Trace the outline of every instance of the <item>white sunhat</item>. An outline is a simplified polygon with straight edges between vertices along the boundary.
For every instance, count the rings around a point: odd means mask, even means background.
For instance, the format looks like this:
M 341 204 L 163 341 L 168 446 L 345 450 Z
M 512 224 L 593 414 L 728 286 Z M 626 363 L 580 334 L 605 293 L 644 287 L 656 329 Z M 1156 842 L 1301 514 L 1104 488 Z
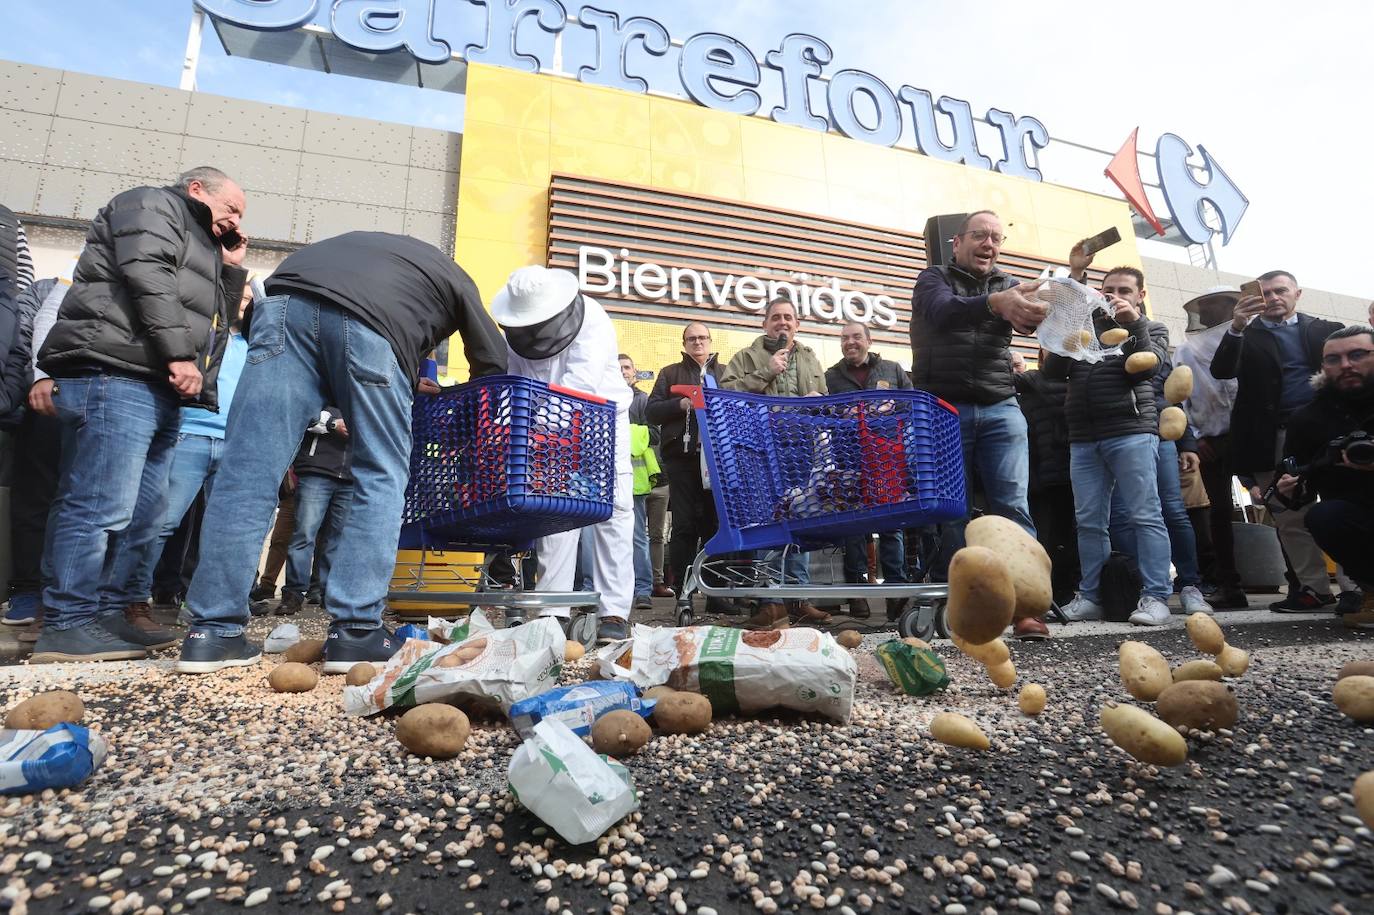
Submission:
M 548 320 L 567 308 L 578 294 L 578 279 L 569 271 L 534 265 L 517 269 L 510 276 L 506 284 L 494 297 L 491 308 L 492 318 L 500 325 L 507 327 L 526 327 Z
M 1201 329 L 1207 326 L 1216 326 L 1204 324 L 1201 312 L 1202 304 L 1211 300 L 1222 300 L 1233 309 L 1242 295 L 1237 287 L 1223 284 L 1212 287 L 1205 292 L 1189 300 L 1182 306 L 1184 311 L 1189 314 L 1189 330 Z

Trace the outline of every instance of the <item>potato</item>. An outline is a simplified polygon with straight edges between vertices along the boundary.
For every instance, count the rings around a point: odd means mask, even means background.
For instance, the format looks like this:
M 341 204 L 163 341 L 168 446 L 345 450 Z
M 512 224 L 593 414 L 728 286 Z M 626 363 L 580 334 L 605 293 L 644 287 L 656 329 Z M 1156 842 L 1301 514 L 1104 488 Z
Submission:
M 1213 617 L 1200 611 L 1192 614 L 1186 620 L 1186 628 L 1190 639 L 1198 650 L 1214 656 L 1220 654 L 1225 647 L 1225 640 L 1222 630 Z
M 998 688 L 1006 689 L 1011 687 L 1014 683 L 1016 678 L 1016 672 L 1012 661 L 1008 660 L 986 668 L 990 679 Z
M 1338 680 L 1357 675 L 1370 676 L 1374 676 L 1374 660 L 1361 660 L 1359 661 L 1352 661 L 1343 665 L 1338 674 Z
M 585 653 L 585 648 L 582 643 L 572 640 L 565 641 L 565 662 L 570 662 L 578 660 L 584 657 Z
M 1226 684 L 1205 680 L 1191 680 L 1173 684 L 1161 693 L 1156 704 L 1156 712 L 1160 719 L 1177 728 L 1185 726 L 1191 729 L 1213 731 L 1234 726 L 1239 713 L 1234 691 Z
M 659 697 L 653 713 L 655 721 L 663 732 L 669 734 L 699 734 L 706 730 L 712 719 L 712 710 L 709 700 L 700 694 L 684 692 L 676 692 L 669 695 Z
M 1213 661 L 1198 659 L 1183 664 L 1173 670 L 1171 675 L 1174 683 L 1190 681 L 1221 681 L 1223 674 L 1222 669 Z
M 318 683 L 319 676 L 313 668 L 306 664 L 299 662 L 282 662 L 272 669 L 268 676 L 269 685 L 277 692 L 307 692 L 313 690 Z
M 1099 336 L 1099 340 L 1104 347 L 1115 347 L 1125 342 L 1131 335 L 1129 331 L 1124 328 L 1116 327 L 1112 327 L 1102 332 Z
M 836 635 L 836 640 L 843 648 L 852 649 L 859 647 L 862 642 L 862 634 L 855 630 L 843 630 Z
M 1078 334 L 1078 348 L 1089 348 L 1094 342 L 1094 336 L 1092 331 L 1086 328 L 1080 330 Z
M 1140 761 L 1158 766 L 1174 766 L 1184 763 L 1187 757 L 1187 743 L 1174 728 L 1138 707 L 1112 703 L 1103 707 L 1100 716 L 1101 727 L 1113 743 Z
M 1014 619 L 1043 617 L 1049 610 L 1052 600 L 1051 561 L 1044 547 L 1016 523 L 1000 516 L 986 515 L 973 520 L 967 525 L 965 536 L 967 545 L 986 547 L 1002 559 L 1010 573 L 1015 594 Z
M 354 686 L 368 684 L 376 675 L 375 666 L 367 662 L 358 662 L 349 669 L 345 678 L 345 684 Z
M 79 724 L 84 716 L 84 704 L 81 698 L 73 692 L 65 690 L 54 690 L 35 695 L 19 703 L 7 712 L 4 727 L 8 729 L 31 730 L 45 730 L 59 723 Z
M 1023 686 L 1018 696 L 1018 707 L 1023 714 L 1032 717 L 1038 716 L 1045 707 L 1047 698 L 1044 688 L 1038 684 L 1030 683 Z
M 613 757 L 620 757 L 633 754 L 645 745 L 652 737 L 651 729 L 641 716 L 635 712 L 627 710 L 616 710 L 607 713 L 596 719 L 591 729 L 592 744 L 596 751 Z
M 1121 679 L 1127 690 L 1133 697 L 1145 701 L 1153 701 L 1173 682 L 1167 660 L 1154 648 L 1142 642 L 1129 640 L 1122 643 L 1119 650 L 1119 670 Z
M 643 692 L 643 698 L 657 700 L 664 696 L 674 694 L 678 691 L 666 685 L 652 686 Z
M 951 635 L 952 640 L 956 647 L 966 655 L 989 668 L 1010 660 L 1009 650 L 1006 644 L 1000 637 L 980 645 L 974 645 L 956 635 Z
M 1352 789 L 1352 793 L 1358 815 L 1369 828 L 1374 829 L 1374 769 L 1360 775 L 1355 781 Z
M 464 666 L 481 656 L 487 647 L 487 639 L 481 638 L 460 644 L 457 648 L 441 657 L 433 666 L 443 668 L 452 668 Z
M 467 715 L 457 708 L 439 703 L 425 703 L 410 709 L 397 722 L 396 737 L 405 748 L 416 755 L 440 759 L 454 758 L 463 750 L 470 732 L 470 723 Z
M 1159 358 L 1155 353 L 1148 351 L 1138 351 L 1128 356 L 1125 361 L 1125 368 L 1127 372 L 1134 374 L 1148 372 L 1157 367 L 1159 363 Z
M 927 642 L 921 639 L 913 637 L 906 637 L 901 639 L 902 642 L 913 647 L 929 650 L 933 647 Z
M 323 660 L 325 641 L 320 639 L 309 639 L 299 641 L 287 648 L 283 655 L 283 660 L 287 662 L 295 662 L 305 664 L 315 663 Z
M 931 721 L 930 730 L 932 737 L 938 741 L 951 746 L 982 750 L 987 750 L 990 745 L 989 739 L 975 722 L 962 715 L 947 712 L 937 714 Z
M 1333 690 L 1333 700 L 1340 711 L 1357 722 L 1366 723 L 1374 722 L 1374 676 L 1354 675 L 1338 681 Z
M 1224 675 L 1228 677 L 1238 677 L 1244 674 L 1249 665 L 1249 656 L 1246 651 L 1226 644 L 1217 657 L 1217 663 L 1222 669 Z
M 1159 434 L 1161 439 L 1165 441 L 1176 441 L 1183 437 L 1188 425 L 1187 417 L 1183 410 L 1176 406 L 1169 406 L 1160 411 L 1159 418 Z
M 1010 572 L 1002 557 L 987 547 L 968 546 L 957 551 L 950 562 L 948 575 L 949 589 L 947 620 L 950 630 L 972 644 L 984 644 L 999 636 L 1012 621 L 1016 600 L 1015 591 Z
M 1066 353 L 1074 353 L 1079 352 L 1082 348 L 1082 339 L 1081 335 L 1071 335 L 1063 338 L 1062 343 L 1062 347 Z
M 1163 389 L 1166 400 L 1171 404 L 1179 404 L 1190 397 L 1193 390 L 1194 381 L 1191 367 L 1186 365 L 1175 365 L 1164 384 Z

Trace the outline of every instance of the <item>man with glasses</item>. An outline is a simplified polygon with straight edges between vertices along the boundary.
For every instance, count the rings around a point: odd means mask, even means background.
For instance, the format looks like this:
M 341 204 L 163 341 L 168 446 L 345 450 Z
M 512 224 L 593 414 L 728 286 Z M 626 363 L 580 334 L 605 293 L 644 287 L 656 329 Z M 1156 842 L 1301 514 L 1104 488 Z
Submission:
M 953 241 L 953 264 L 929 267 L 921 272 L 914 287 L 910 328 L 913 356 L 912 383 L 955 405 L 959 413 L 964 464 L 971 494 L 976 480 L 985 494 L 989 512 L 1014 520 L 1034 537 L 1035 532 L 1028 508 L 1029 457 L 1026 421 L 1016 402 L 1010 346 L 1013 331 L 1029 334 L 1045 319 L 1046 305 L 1031 296 L 1040 283 L 1025 285 L 998 269 L 997 260 L 1006 237 L 997 214 L 983 209 L 965 216 Z M 944 527 L 942 567 L 964 542 L 964 520 Z
M 1336 608 L 1348 624 L 1374 622 L 1374 518 L 1374 330 L 1368 325 L 1356 324 L 1332 332 L 1323 345 L 1321 374 L 1314 379 L 1315 396 L 1291 416 L 1285 440 L 1285 454 L 1310 470 L 1300 477 L 1286 473 L 1277 481 L 1279 494 L 1301 505 L 1320 495 L 1321 501 L 1304 509 L 1306 527 L 1319 548 L 1327 552 L 1359 586 L 1362 601 L 1356 606 Z
M 1321 368 L 1323 346 L 1328 337 L 1343 325 L 1297 312 L 1302 291 L 1291 272 L 1275 270 L 1258 277 L 1261 295 L 1242 295 L 1233 309 L 1231 326 L 1218 345 L 1210 367 L 1213 378 L 1238 380 L 1231 426 L 1233 472 L 1249 487 L 1251 496 L 1259 505 L 1274 476 L 1276 465 L 1285 448 L 1286 429 L 1293 414 L 1310 403 L 1316 394 L 1308 379 Z M 1271 604 L 1270 610 L 1287 613 L 1320 613 L 1335 602 L 1324 558 L 1305 523 L 1307 509 L 1288 510 L 1281 505 L 1271 505 L 1280 540 L 1300 586 L 1285 599 Z

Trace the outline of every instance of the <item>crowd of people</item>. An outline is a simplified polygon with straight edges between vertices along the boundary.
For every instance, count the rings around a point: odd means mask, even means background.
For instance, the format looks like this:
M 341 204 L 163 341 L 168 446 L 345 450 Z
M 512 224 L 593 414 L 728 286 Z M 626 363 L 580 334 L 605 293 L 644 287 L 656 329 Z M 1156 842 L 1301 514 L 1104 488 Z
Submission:
M 1374 619 L 1374 334 L 1298 312 L 1301 289 L 1290 272 L 1266 272 L 1252 295 L 1220 287 L 1188 303 L 1190 330 L 1175 350 L 1165 326 L 1146 317 L 1146 277 L 1136 267 L 1113 267 L 1102 277 L 1095 331 L 1124 331 L 1124 343 L 1097 362 L 1041 350 L 1030 370 L 1013 334 L 1033 335 L 1048 311 L 1036 288 L 999 269 L 1004 227 L 991 210 L 967 215 L 952 240 L 952 261 L 922 270 L 912 295 L 912 372 L 874 351 L 868 325 L 854 320 L 840 328 L 842 358 L 829 368 L 803 340 L 802 314 L 786 295 L 766 303 L 759 336 L 722 362 L 705 322 L 682 327 L 682 359 L 660 369 L 648 394 L 607 313 L 567 272 L 534 265 L 516 270 L 486 309 L 473 281 L 452 258 L 413 237 L 351 231 L 297 250 L 259 283 L 244 268 L 246 195 L 227 174 L 200 166 L 166 187 L 121 192 L 94 219 L 71 277 L 34 280 L 19 221 L 0 207 L 0 423 L 13 432 L 12 579 L 5 623 L 24 626 L 34 662 L 135 659 L 179 644 L 178 671 L 199 674 L 257 662 L 262 649 L 244 635 L 250 616 L 267 612 L 283 565 L 287 574 L 275 612 L 291 615 L 313 599 L 329 613 L 324 671 L 341 674 L 356 662 L 386 660 L 398 646 L 383 622 L 410 461 L 412 399 L 439 391 L 420 365 L 441 341 L 458 334 L 473 379 L 508 371 L 604 397 L 617 404 L 613 514 L 605 522 L 539 540 L 537 588 L 567 593 L 579 572 L 597 588 L 600 640 L 625 638 L 631 611 L 683 593 L 688 567 L 718 527 L 695 410 L 673 387 L 685 384 L 785 397 L 913 387 L 931 392 L 957 408 L 971 511 L 1004 515 L 1040 539 L 1053 559 L 1055 599 L 1067 620 L 1097 620 L 1121 611 L 1139 626 L 1166 622 L 1174 593 L 1186 613 L 1247 606 L 1232 535 L 1234 478 L 1271 514 L 1287 561 L 1290 592 L 1273 610 Z M 838 543 L 846 583 L 938 579 L 963 540 L 963 521 L 923 530 L 877 532 Z M 708 599 L 706 608 L 756 630 L 828 623 L 832 615 L 807 601 Z M 1176 364 L 1194 373 L 1184 436 L 1160 435 L 1168 379 Z M 789 586 L 810 582 L 809 554 L 791 549 L 761 556 Z M 184 636 L 154 620 L 149 603 L 157 588 L 183 597 Z M 1085 283 L 1092 259 L 1081 243 L 1068 253 L 1070 276 Z M 1018 621 L 1019 638 L 1048 638 L 1044 622 Z M 869 600 L 851 598 L 848 616 L 870 618 Z M 906 602 L 886 599 L 889 621 Z M 1325 557 L 1338 564 L 1336 595 Z M 548 611 L 567 629 L 569 609 Z

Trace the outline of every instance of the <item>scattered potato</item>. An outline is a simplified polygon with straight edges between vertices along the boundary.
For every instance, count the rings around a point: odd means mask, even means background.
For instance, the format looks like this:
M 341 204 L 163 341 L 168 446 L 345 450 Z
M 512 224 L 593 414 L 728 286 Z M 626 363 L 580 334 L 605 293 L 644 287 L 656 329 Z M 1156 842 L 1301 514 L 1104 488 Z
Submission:
M 1043 617 L 1048 612 L 1052 602 L 1051 561 L 1045 548 L 1015 522 L 997 515 L 985 515 L 969 522 L 965 532 L 966 544 L 988 548 L 1001 558 L 1010 574 L 1015 594 L 1014 619 Z
M 921 639 L 914 637 L 906 637 L 901 639 L 902 642 L 913 647 L 922 649 L 931 650 L 932 646 L 927 642 Z
M 1038 716 L 1045 708 L 1047 699 L 1046 692 L 1042 686 L 1032 683 L 1028 683 L 1023 686 L 1018 696 L 1018 707 L 1023 714 L 1032 717 Z
M 991 549 L 981 546 L 967 546 L 956 552 L 949 565 L 949 594 L 947 606 L 947 619 L 950 630 L 972 644 L 984 644 L 999 636 L 1012 621 L 1016 602 L 1016 595 L 1010 572 L 1005 561 Z
M 6 715 L 4 727 L 8 729 L 33 730 L 45 730 L 59 723 L 79 724 L 84 716 L 84 703 L 76 693 L 65 690 L 55 690 L 38 694 L 17 704 Z
M 669 734 L 699 734 L 706 730 L 712 719 L 712 710 L 709 700 L 700 694 L 684 692 L 676 692 L 659 698 L 653 713 L 655 721 L 663 732 Z
M 999 637 L 980 645 L 974 645 L 961 638 L 956 634 L 952 634 L 951 638 L 956 647 L 966 655 L 987 667 L 991 667 L 1010 660 L 1010 652 L 1004 640 Z
M 937 714 L 931 721 L 930 730 L 932 737 L 942 743 L 957 747 L 986 750 L 990 747 L 989 739 L 975 722 L 962 715 L 946 712 Z
M 1374 660 L 1361 660 L 1359 661 L 1351 661 L 1342 666 L 1338 674 L 1337 680 L 1356 675 L 1369 676 L 1374 676 Z
M 1122 682 L 1133 697 L 1145 701 L 1154 701 L 1173 681 L 1167 660 L 1154 648 L 1142 642 L 1129 640 L 1122 643 L 1119 650 L 1119 669 Z
M 425 703 L 410 709 L 397 722 L 396 737 L 405 748 L 416 755 L 440 759 L 454 758 L 463 750 L 470 732 L 470 723 L 466 714 L 457 708 L 440 703 Z
M 836 636 L 836 640 L 843 648 L 852 649 L 859 647 L 862 642 L 862 635 L 856 630 L 842 630 Z
M 1165 441 L 1177 441 L 1183 436 L 1187 428 L 1187 417 L 1183 410 L 1176 406 L 1169 406 L 1160 411 L 1159 418 L 1159 430 L 1160 438 Z
M 1213 661 L 1199 659 L 1184 663 L 1172 671 L 1172 680 L 1176 683 L 1188 681 L 1221 681 L 1223 674 L 1222 669 Z
M 565 662 L 570 662 L 578 660 L 584 657 L 585 653 L 585 648 L 580 642 L 573 640 L 567 640 L 565 643 Z
M 1216 620 L 1206 613 L 1200 611 L 1192 614 L 1186 619 L 1186 629 L 1191 640 L 1198 650 L 1214 656 L 1220 654 L 1226 645 L 1223 632 Z
M 1130 354 L 1125 361 L 1125 368 L 1127 372 L 1134 374 L 1149 372 L 1159 365 L 1159 358 L 1155 353 L 1148 351 L 1141 351 Z
M 1354 675 L 1338 681 L 1333 690 L 1333 700 L 1340 711 L 1357 722 L 1366 723 L 1374 722 L 1374 676 Z
M 591 729 L 592 744 L 596 751 L 617 758 L 635 753 L 645 745 L 652 737 L 652 732 L 649 726 L 641 716 L 635 712 L 621 709 L 609 712 L 596 719 Z
M 1374 770 L 1364 773 L 1355 779 L 1352 792 L 1358 814 L 1368 828 L 1374 829 Z
M 375 666 L 367 662 L 358 662 L 349 669 L 345 678 L 345 684 L 354 686 L 368 684 L 376 675 Z
M 1163 392 L 1167 401 L 1171 404 L 1179 404 L 1190 397 L 1193 390 L 1194 382 L 1193 373 L 1191 367 L 1186 365 L 1175 365 L 1164 384 Z
M 318 639 L 300 640 L 288 648 L 283 654 L 283 661 L 294 662 L 305 664 L 317 663 L 323 659 L 325 641 Z
M 1155 708 L 1160 719 L 1175 727 L 1185 726 L 1192 729 L 1213 731 L 1234 726 L 1238 716 L 1238 708 L 1234 691 L 1226 684 L 1205 680 L 1190 680 L 1176 683 L 1163 691 L 1158 698 Z
M 1014 684 L 1016 677 L 1016 672 L 1012 662 L 1008 660 L 987 668 L 990 680 L 999 688 L 1005 689 L 1010 687 Z
M 1100 719 L 1102 729 L 1115 744 L 1140 761 L 1154 765 L 1171 766 L 1182 764 L 1187 759 L 1187 744 L 1177 730 L 1138 707 L 1111 703 L 1102 709 Z
M 1226 644 L 1217 657 L 1217 662 L 1226 677 L 1239 677 L 1245 673 L 1249 665 L 1249 656 L 1246 651 Z
M 1106 330 L 1099 336 L 1099 340 L 1104 347 L 1115 347 L 1125 342 L 1132 335 L 1124 328 L 1114 327 Z
M 666 685 L 657 685 L 649 688 L 643 692 L 643 698 L 657 700 L 667 695 L 675 694 L 678 691 Z
M 318 675 L 314 669 L 304 663 L 291 661 L 287 661 L 279 664 L 269 673 L 268 680 L 270 686 L 277 692 L 307 692 L 313 690 L 318 682 Z

